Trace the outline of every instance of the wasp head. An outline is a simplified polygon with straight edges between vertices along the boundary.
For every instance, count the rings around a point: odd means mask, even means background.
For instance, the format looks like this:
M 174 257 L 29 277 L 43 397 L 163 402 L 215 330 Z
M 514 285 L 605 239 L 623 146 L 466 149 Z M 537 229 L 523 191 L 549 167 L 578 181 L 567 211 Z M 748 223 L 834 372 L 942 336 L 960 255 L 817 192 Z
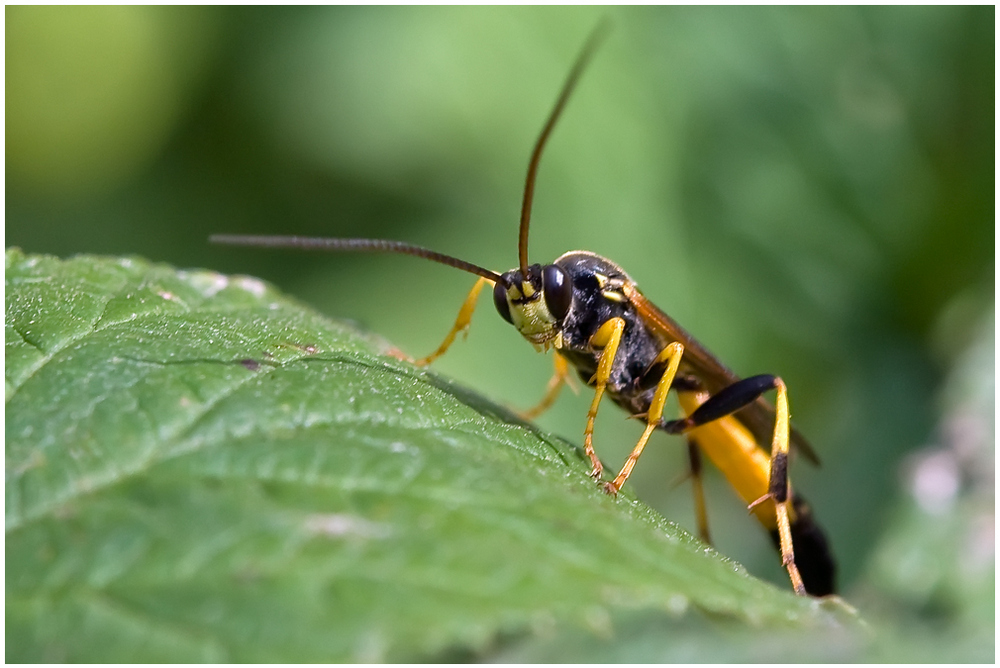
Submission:
M 573 289 L 568 274 L 558 265 L 552 264 L 543 266 L 536 264 L 528 267 L 527 277 L 519 268 L 503 273 L 494 286 L 494 303 L 500 315 L 514 326 L 529 342 L 546 347 L 556 339 L 561 331 L 561 326 L 572 305 Z

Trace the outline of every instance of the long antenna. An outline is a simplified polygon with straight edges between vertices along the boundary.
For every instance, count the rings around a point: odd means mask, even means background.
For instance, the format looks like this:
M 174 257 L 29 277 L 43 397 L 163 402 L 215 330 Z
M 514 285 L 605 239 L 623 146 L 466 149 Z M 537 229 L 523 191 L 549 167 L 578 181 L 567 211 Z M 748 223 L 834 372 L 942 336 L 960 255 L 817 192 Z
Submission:
M 217 234 L 208 238 L 211 243 L 269 248 L 289 248 L 326 251 L 367 252 L 393 253 L 418 257 L 430 260 L 481 276 L 493 282 L 502 282 L 502 278 L 499 274 L 474 264 L 441 253 L 403 242 L 377 239 L 323 238 L 292 236 L 264 236 Z
M 535 145 L 529 164 L 526 180 L 521 212 L 518 248 L 520 270 L 523 277 L 528 278 L 528 256 L 527 251 L 530 217 L 537 170 L 543 148 L 580 76 L 596 49 L 610 30 L 611 22 L 606 16 L 595 28 L 589 36 L 568 77 L 553 109 Z

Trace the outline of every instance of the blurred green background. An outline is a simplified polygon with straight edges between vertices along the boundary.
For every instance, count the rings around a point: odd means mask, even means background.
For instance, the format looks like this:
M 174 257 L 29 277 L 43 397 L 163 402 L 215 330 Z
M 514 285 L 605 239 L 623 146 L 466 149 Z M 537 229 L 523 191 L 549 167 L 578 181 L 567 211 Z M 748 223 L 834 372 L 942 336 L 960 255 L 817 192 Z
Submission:
M 402 257 L 313 254 L 214 247 L 205 240 L 213 232 L 385 237 L 415 242 L 501 271 L 513 267 L 523 177 L 533 142 L 585 37 L 603 15 L 610 14 L 615 28 L 589 67 L 549 145 L 538 178 L 531 243 L 532 261 L 547 262 L 568 249 L 589 249 L 621 263 L 649 296 L 741 375 L 779 373 L 790 386 L 793 417 L 824 460 L 819 470 L 799 461 L 792 476 L 828 532 L 840 562 L 843 594 L 900 642 L 886 657 L 993 659 L 994 571 L 994 8 L 685 8 L 611 9 L 7 7 L 6 11 L 6 243 L 34 253 L 142 255 L 158 261 L 262 276 L 332 317 L 353 319 L 416 356 L 435 348 L 474 279 L 438 265 Z M 485 296 L 468 338 L 435 366 L 503 404 L 525 408 L 540 397 L 552 366 L 498 318 Z M 787 586 L 769 542 L 716 472 L 709 472 L 709 510 L 716 547 L 760 575 Z M 671 484 L 684 471 L 681 443 L 659 436 L 632 477 L 638 495 L 670 518 L 693 527 L 689 486 Z M 596 446 L 608 466 L 617 468 L 642 430 L 609 404 L 599 419 Z M 589 397 L 567 394 L 540 424 L 579 442 Z

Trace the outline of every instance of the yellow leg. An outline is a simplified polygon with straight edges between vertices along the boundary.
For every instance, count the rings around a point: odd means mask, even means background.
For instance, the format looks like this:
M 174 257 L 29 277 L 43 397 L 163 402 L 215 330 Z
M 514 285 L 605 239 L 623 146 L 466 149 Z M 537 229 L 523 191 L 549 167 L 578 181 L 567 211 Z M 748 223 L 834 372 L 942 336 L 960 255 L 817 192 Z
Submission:
M 669 365 L 658 383 L 646 417 L 647 425 L 639 441 L 629 456 L 620 472 L 612 482 L 606 484 L 605 489 L 609 494 L 617 494 L 630 475 L 651 434 L 659 425 L 669 390 L 677 371 L 684 349 L 683 345 L 678 342 L 670 343 L 658 356 L 655 364 L 666 361 Z
M 587 424 L 585 430 L 584 450 L 593 465 L 589 476 L 600 479 L 603 467 L 593 448 L 593 437 L 594 423 L 600 402 L 603 395 L 612 370 L 615 356 L 624 330 L 625 322 L 622 318 L 614 318 L 605 322 L 591 338 L 590 345 L 596 348 L 603 348 L 595 378 L 595 395 L 588 413 Z
M 545 395 L 540 402 L 533 407 L 522 412 L 521 415 L 525 420 L 533 420 L 551 407 L 558 397 L 563 386 L 570 383 L 570 375 L 568 362 L 558 353 L 554 355 L 554 373 L 547 386 Z
M 772 443 L 771 468 L 769 479 L 769 494 L 775 502 L 781 549 L 782 563 L 787 570 L 796 593 L 802 595 L 807 593 L 795 562 L 790 525 L 790 517 L 791 495 L 788 483 L 787 470 L 789 447 L 790 416 L 787 389 L 782 379 L 776 378 L 776 424 Z
M 456 335 L 460 332 L 467 333 L 479 294 L 484 286 L 491 283 L 488 279 L 480 277 L 468 294 L 451 329 L 439 347 L 432 353 L 424 358 L 416 359 L 403 356 L 404 359 L 418 366 L 427 366 L 446 352 L 454 342 Z
M 702 476 L 701 457 L 697 442 L 692 438 L 688 436 L 687 441 L 689 461 L 689 467 L 693 493 L 695 514 L 700 538 L 707 544 L 712 544 L 708 526 L 707 508 L 705 500 Z
M 798 595 L 806 595 L 805 587 L 795 562 L 793 543 L 791 532 L 791 493 L 787 473 L 789 445 L 789 424 L 790 418 L 787 389 L 781 378 L 776 378 L 776 419 L 772 445 L 768 492 L 748 506 L 750 510 L 770 499 L 775 504 L 777 526 L 779 535 L 782 564 L 787 570 L 794 589 Z
M 749 508 L 768 530 L 777 530 L 782 561 L 797 594 L 807 594 L 795 561 L 791 527 L 797 518 L 792 502 L 793 496 L 788 477 L 788 460 L 790 435 L 788 390 L 783 381 L 776 377 L 756 376 L 741 380 L 710 397 L 703 392 L 679 392 L 680 405 L 688 412 L 688 417 L 666 428 L 674 433 L 693 433 L 700 448 L 720 469 L 743 499 L 750 500 Z M 775 412 L 776 416 L 770 456 L 760 447 L 750 432 L 731 415 L 768 389 L 776 390 Z

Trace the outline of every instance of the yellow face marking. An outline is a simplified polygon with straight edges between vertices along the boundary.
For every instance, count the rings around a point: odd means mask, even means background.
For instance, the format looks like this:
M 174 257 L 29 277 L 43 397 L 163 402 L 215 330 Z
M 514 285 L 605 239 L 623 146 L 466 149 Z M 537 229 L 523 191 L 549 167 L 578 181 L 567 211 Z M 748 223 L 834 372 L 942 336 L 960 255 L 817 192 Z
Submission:
M 507 289 L 507 296 L 512 322 L 522 336 L 535 345 L 547 345 L 559 334 L 555 326 L 556 320 L 549 311 L 544 299 L 536 292 L 532 291 L 536 298 L 531 300 L 526 294 L 522 296 L 522 292 L 513 286 Z M 521 287 L 531 289 L 526 281 Z

